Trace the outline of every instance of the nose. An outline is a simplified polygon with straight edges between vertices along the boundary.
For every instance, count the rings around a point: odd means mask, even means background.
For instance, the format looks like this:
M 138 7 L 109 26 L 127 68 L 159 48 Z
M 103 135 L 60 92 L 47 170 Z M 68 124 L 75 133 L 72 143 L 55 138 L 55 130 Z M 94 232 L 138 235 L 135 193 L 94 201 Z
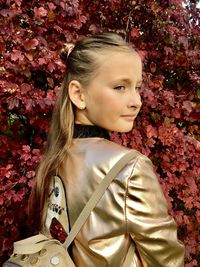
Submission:
M 142 104 L 140 93 L 135 89 L 133 91 L 132 89 L 130 95 L 128 105 L 129 108 L 140 109 Z

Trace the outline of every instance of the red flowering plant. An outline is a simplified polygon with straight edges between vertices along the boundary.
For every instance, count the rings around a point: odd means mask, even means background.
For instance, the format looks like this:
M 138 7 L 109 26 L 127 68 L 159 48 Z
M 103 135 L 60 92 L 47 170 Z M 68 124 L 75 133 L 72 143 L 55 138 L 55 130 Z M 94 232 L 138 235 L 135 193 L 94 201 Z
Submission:
M 129 0 L 88 1 L 84 0 L 60 0 L 43 1 L 3 0 L 0 4 L 0 148 L 0 264 L 4 261 L 12 251 L 13 242 L 29 235 L 27 215 L 27 202 L 46 139 L 52 109 L 63 77 L 64 67 L 59 58 L 59 51 L 65 42 L 72 42 L 82 35 L 104 31 L 112 31 L 120 34 L 135 47 L 142 59 L 144 68 L 141 92 L 143 100 L 143 106 L 134 128 L 129 134 L 110 133 L 113 140 L 126 146 L 137 149 L 148 156 L 153 162 L 161 184 L 169 205 L 169 210 L 177 222 L 179 238 L 185 243 L 186 249 L 185 261 L 187 267 L 200 265 L 198 224 L 200 223 L 200 202 L 198 194 L 199 180 L 199 130 L 197 121 L 199 117 L 199 65 L 200 61 L 199 52 L 199 15 L 200 11 L 197 7 L 197 1 L 187 1 L 173 0 L 168 1 L 150 0 L 146 1 L 140 0 L 133 1 Z

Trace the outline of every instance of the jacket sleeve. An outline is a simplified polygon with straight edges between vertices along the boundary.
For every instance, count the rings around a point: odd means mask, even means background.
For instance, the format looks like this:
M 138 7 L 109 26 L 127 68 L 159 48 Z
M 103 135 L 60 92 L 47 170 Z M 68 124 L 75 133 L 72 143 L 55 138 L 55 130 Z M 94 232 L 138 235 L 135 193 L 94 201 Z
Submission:
M 131 175 L 128 180 L 126 196 L 126 210 L 127 230 L 129 233 L 135 244 L 141 260 L 144 267 L 184 267 L 184 246 L 177 238 L 177 227 L 173 218 L 169 216 L 167 203 L 153 168 L 151 161 L 145 156 L 139 156 L 134 164 Z

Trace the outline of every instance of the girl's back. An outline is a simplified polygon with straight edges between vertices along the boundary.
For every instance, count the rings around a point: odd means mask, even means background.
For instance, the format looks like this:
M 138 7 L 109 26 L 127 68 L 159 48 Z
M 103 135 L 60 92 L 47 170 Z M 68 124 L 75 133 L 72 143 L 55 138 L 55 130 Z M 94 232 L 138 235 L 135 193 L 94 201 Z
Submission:
M 136 51 L 119 36 L 111 33 L 105 33 L 83 38 L 77 42 L 75 46 L 69 45 L 62 51 L 61 56 L 67 67 L 63 84 L 54 110 L 48 138 L 48 147 L 37 173 L 36 183 L 32 196 L 32 209 L 39 217 L 37 221 L 42 228 L 45 220 L 45 206 L 48 201 L 51 177 L 58 173 L 61 177 L 66 187 L 67 207 L 70 226 L 72 227 L 75 221 L 97 186 L 113 166 L 129 149 L 109 141 L 109 131 L 125 133 L 131 131 L 142 104 L 139 89 L 142 82 L 142 62 Z M 184 247 L 177 239 L 177 228 L 173 218 L 168 215 L 167 204 L 156 176 L 153 170 L 151 162 L 147 157 L 136 151 L 135 156 L 113 181 L 93 211 L 75 239 L 71 247 L 73 260 L 78 267 L 101 267 L 105 266 L 112 267 L 122 266 L 130 246 L 135 246 L 135 252 L 131 266 L 156 267 L 183 267 Z

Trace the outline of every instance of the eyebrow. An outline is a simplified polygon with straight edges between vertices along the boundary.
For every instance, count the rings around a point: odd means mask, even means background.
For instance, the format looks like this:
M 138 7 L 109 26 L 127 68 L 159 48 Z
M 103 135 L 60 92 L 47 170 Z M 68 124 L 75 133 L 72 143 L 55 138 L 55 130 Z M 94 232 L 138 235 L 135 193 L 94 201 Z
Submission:
M 132 82 L 131 79 L 127 78 L 122 78 L 112 81 L 115 83 L 124 82 L 130 84 Z M 140 81 L 137 81 L 137 85 L 139 85 L 139 87 L 142 83 L 142 80 L 138 80 Z

